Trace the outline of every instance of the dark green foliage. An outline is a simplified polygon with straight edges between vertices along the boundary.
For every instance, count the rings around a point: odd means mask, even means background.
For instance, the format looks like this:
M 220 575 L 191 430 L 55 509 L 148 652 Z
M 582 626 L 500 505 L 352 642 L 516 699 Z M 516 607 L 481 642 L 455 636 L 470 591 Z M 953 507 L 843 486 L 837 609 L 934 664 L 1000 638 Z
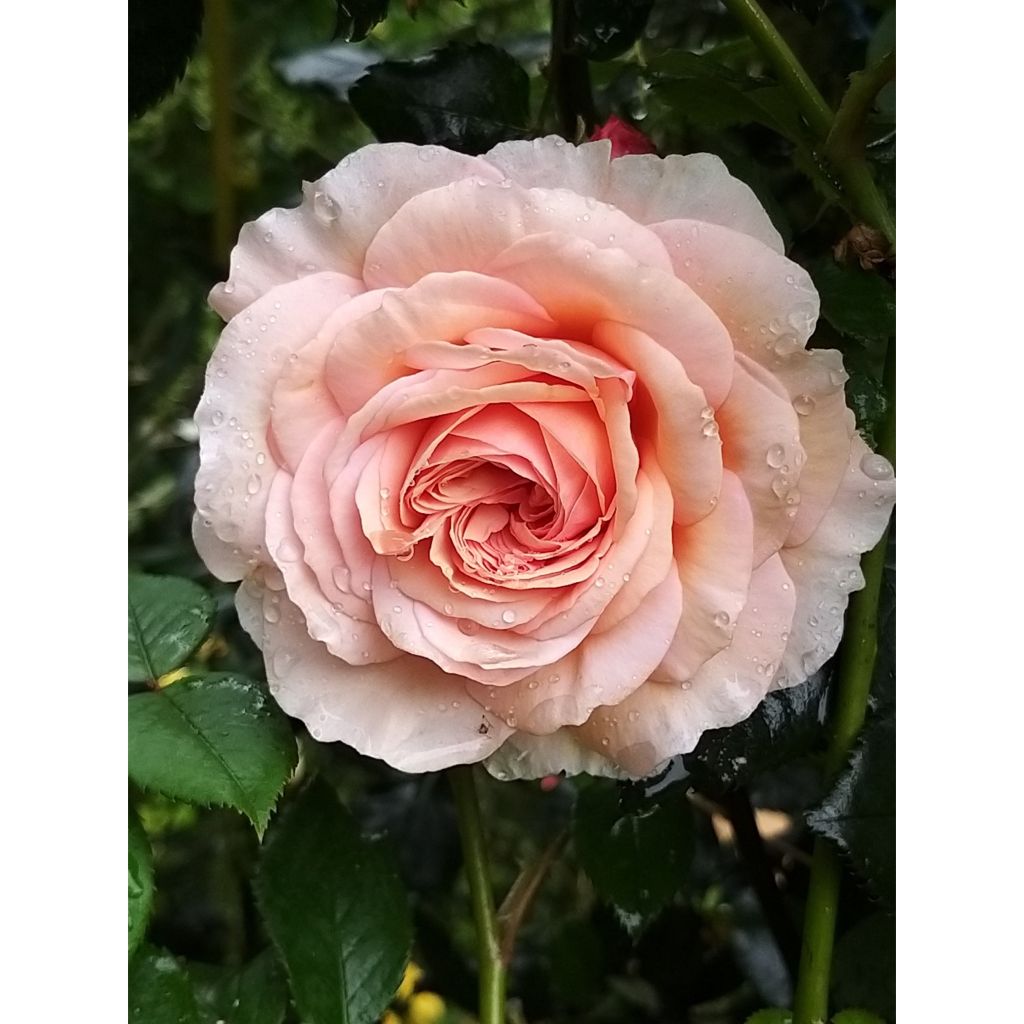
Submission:
M 141 948 L 129 964 L 129 1024 L 201 1024 L 196 1002 L 187 976 L 176 959 L 167 952 L 149 947 Z
M 643 31 L 653 6 L 653 0 L 572 0 L 574 17 L 572 38 L 573 50 L 592 60 L 607 61 L 619 56 L 631 47 Z
M 192 653 L 209 631 L 214 611 L 214 602 L 202 588 L 188 580 L 131 573 L 129 577 L 128 602 L 128 682 L 149 682 L 179 667 Z
M 806 814 L 807 823 L 817 834 L 827 837 L 838 845 L 860 876 L 866 880 L 871 891 L 890 907 L 895 907 L 895 718 L 889 713 L 868 726 L 851 756 L 849 764 L 836 781 L 831 791 L 818 806 Z
M 419 61 L 388 61 L 374 66 L 349 90 L 350 103 L 381 142 L 403 141 L 421 144 L 436 144 L 470 154 L 482 153 L 499 142 L 527 136 L 529 117 L 529 81 L 525 71 L 506 53 L 490 45 L 453 43 Z
M 221 674 L 183 680 L 158 690 L 129 696 L 129 775 L 138 785 L 177 799 L 205 805 L 227 805 L 242 811 L 261 833 L 296 760 L 295 743 L 288 720 L 259 684 L 242 676 Z
M 810 263 L 808 268 L 820 295 L 822 315 L 839 333 L 869 344 L 886 341 L 895 335 L 895 291 L 891 284 L 877 273 L 841 266 L 828 256 Z
M 826 690 L 824 674 L 820 672 L 801 685 L 769 694 L 748 718 L 729 728 L 712 730 L 705 733 L 692 753 L 684 756 L 683 762 L 697 788 L 711 796 L 718 796 L 734 788 L 745 785 L 761 773 L 819 749 L 824 745 L 823 703 Z
M 873 1012 L 890 1022 L 896 1018 L 896 942 L 895 917 L 883 912 L 877 912 L 859 922 L 839 936 L 834 953 L 832 979 L 833 1004 L 848 1007 L 860 1007 Z
M 349 42 L 357 42 L 363 40 L 372 28 L 384 20 L 388 12 L 389 0 L 335 0 L 337 7 L 337 19 L 335 35 Z
M 406 898 L 390 855 L 380 841 L 362 837 L 357 824 L 324 782 L 314 783 L 276 822 L 267 837 L 258 880 L 258 898 L 266 925 L 288 969 L 296 1005 L 311 1024 L 369 1024 L 378 1018 L 400 983 L 411 943 L 411 927 Z
M 144 935 L 152 908 L 154 889 L 152 857 L 149 841 L 136 815 L 129 808 L 128 825 L 128 941 L 129 955 L 135 951 Z
M 267 949 L 238 971 L 194 966 L 189 969 L 202 1024 L 215 1024 L 219 1021 L 234 1024 L 283 1024 L 288 1008 L 288 988 L 284 972 L 277 960 L 273 950 Z
M 155 2 L 151 0 L 129 0 L 129 116 L 133 118 L 141 114 L 172 89 L 182 76 L 198 39 L 203 19 L 203 0 L 176 0 L 172 2 Z
M 595 782 L 582 790 L 578 796 L 573 823 L 573 835 L 577 856 L 599 894 L 614 906 L 623 925 L 634 935 L 638 934 L 684 885 L 693 851 L 692 815 L 681 787 L 672 787 L 652 798 L 638 797 L 631 788 L 624 789 L 604 782 Z

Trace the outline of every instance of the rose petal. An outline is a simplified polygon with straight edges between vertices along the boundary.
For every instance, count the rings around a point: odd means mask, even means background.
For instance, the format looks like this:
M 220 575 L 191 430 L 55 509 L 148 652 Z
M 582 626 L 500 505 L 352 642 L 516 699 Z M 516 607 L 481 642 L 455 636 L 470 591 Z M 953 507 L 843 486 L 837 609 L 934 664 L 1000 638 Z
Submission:
M 347 275 L 351 283 L 361 284 L 365 251 L 377 232 L 413 195 L 472 175 L 498 181 L 503 176 L 485 161 L 436 146 L 416 147 L 402 142 L 367 146 L 350 155 L 317 182 L 303 186 L 303 202 L 295 209 L 274 208 L 243 227 L 232 254 L 229 281 L 212 289 L 209 304 L 227 320 L 275 286 L 321 271 L 334 271 Z
M 351 296 L 347 279 L 335 274 L 319 274 L 274 289 L 225 326 L 207 369 L 206 384 L 194 418 L 199 430 L 200 466 L 196 480 L 197 540 L 211 556 L 210 568 L 225 580 L 239 580 L 262 553 L 266 496 L 277 463 L 268 444 L 271 396 L 275 381 L 291 354 L 313 339 L 329 315 Z M 231 553 L 211 541 L 210 532 L 231 549 Z
M 575 737 L 573 728 L 565 728 L 551 734 L 540 736 L 518 731 L 507 739 L 498 750 L 487 758 L 484 764 L 490 774 L 501 781 L 520 779 L 534 779 L 560 774 L 571 776 L 582 774 L 620 779 L 630 778 L 628 774 L 612 762 L 585 746 Z
M 599 708 L 575 734 L 589 748 L 604 754 L 633 776 L 649 775 L 670 757 L 692 750 L 705 730 L 732 725 L 748 716 L 763 698 L 785 646 L 795 604 L 794 587 L 778 555 L 766 560 L 752 575 L 748 603 L 738 617 L 732 643 L 702 666 L 693 679 L 674 683 L 649 681 L 616 706 Z
M 445 674 L 429 661 L 405 656 L 384 664 L 352 666 L 331 655 L 324 645 L 312 639 L 305 630 L 302 612 L 286 598 L 281 598 L 279 607 L 269 619 L 265 614 L 264 655 L 271 692 L 285 712 L 304 721 L 315 738 L 324 742 L 342 741 L 367 756 L 380 758 L 399 770 L 410 772 L 432 771 L 481 760 L 495 750 L 511 732 L 506 726 L 463 695 L 464 680 Z
M 859 562 L 862 553 L 872 548 L 881 536 L 888 522 L 895 499 L 895 484 L 891 467 L 885 459 L 873 453 L 859 436 L 854 435 L 845 474 L 832 504 L 809 539 L 798 546 L 784 548 L 780 555 L 794 583 L 797 601 L 790 638 L 773 688 L 792 686 L 804 681 L 834 654 L 842 634 L 843 618 L 850 594 L 865 585 Z

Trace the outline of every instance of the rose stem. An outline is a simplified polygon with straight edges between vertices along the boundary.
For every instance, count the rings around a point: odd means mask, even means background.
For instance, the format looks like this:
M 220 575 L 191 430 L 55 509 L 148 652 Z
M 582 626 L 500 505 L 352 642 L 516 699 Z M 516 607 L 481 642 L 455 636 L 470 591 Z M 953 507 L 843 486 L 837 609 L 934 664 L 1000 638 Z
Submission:
M 573 42 L 575 14 L 571 0 L 551 0 L 551 45 L 548 75 L 552 86 L 562 134 L 571 142 L 578 141 L 578 122 L 582 120 L 585 132 L 589 135 L 596 123 L 597 116 L 592 94 L 589 65 L 586 57 L 573 51 Z
M 503 962 L 497 915 L 494 904 L 486 846 L 476 786 L 475 768 L 472 764 L 450 768 L 447 773 L 455 799 L 466 874 L 469 886 L 476 931 L 479 961 L 479 1024 L 505 1024 L 505 1006 L 506 968 Z
M 831 735 L 825 761 L 826 778 L 832 778 L 842 769 L 864 722 L 876 655 L 878 608 L 889 530 L 887 529 L 875 547 L 863 557 L 861 564 L 865 580 L 865 587 L 851 597 L 844 638 L 838 658 L 835 705 L 831 723 Z M 827 1018 L 830 972 L 841 878 L 841 867 L 836 850 L 828 840 L 817 837 L 814 847 L 805 915 L 802 951 L 794 1004 L 793 1024 L 812 1024 Z M 889 404 L 878 442 L 878 450 L 895 465 L 895 343 L 890 343 L 886 357 L 885 392 Z
M 840 108 L 846 107 L 848 113 L 841 118 L 835 118 L 831 109 L 789 46 L 755 0 L 722 0 L 774 68 L 782 83 L 790 92 L 816 138 L 827 150 L 846 197 L 858 216 L 883 232 L 891 244 L 895 245 L 895 222 L 872 177 L 861 145 L 854 144 L 862 133 L 863 122 L 874 96 L 888 78 L 881 81 L 865 103 L 862 99 L 878 78 L 886 74 L 892 77 L 895 60 L 892 56 L 892 71 L 887 71 L 888 57 L 881 61 L 882 70 L 872 69 L 864 74 L 869 81 L 854 80 Z M 841 136 L 830 138 L 834 125 L 841 130 Z
M 211 148 L 214 194 L 213 229 L 213 256 L 217 265 L 226 268 L 237 229 L 235 213 L 232 102 L 232 68 L 230 0 L 206 0 L 206 33 L 205 44 L 210 65 L 211 85 Z

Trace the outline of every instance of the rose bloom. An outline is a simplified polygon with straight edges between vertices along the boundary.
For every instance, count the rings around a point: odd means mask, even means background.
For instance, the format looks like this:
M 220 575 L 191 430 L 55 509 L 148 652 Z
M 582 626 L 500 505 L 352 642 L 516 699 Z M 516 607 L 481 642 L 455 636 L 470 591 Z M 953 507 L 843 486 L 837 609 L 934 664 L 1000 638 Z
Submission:
M 211 305 L 228 321 L 212 357 L 197 414 L 201 454 L 193 535 L 203 559 L 219 579 L 236 582 L 240 622 L 263 651 L 271 693 L 321 741 L 341 741 L 408 772 L 483 760 L 498 777 L 539 777 L 563 771 L 642 776 L 695 745 L 703 731 L 741 721 L 773 689 L 800 684 L 836 650 L 849 593 L 864 585 L 857 558 L 882 535 L 894 498 L 893 469 L 862 442 L 845 401 L 840 353 L 806 348 L 819 309 L 808 273 L 783 255 L 781 238 L 752 192 L 711 155 L 611 157 L 608 139 L 578 146 L 547 138 L 499 145 L 482 157 L 408 144 L 368 145 L 311 185 L 298 209 L 274 209 L 242 229 L 227 281 L 212 290 Z

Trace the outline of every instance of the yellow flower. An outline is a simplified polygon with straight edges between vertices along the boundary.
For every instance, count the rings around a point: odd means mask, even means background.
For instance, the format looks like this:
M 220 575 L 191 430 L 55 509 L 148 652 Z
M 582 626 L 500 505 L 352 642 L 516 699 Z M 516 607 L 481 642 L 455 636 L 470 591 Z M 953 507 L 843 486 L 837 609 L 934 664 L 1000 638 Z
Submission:
M 445 1014 L 445 1002 L 438 994 L 431 992 L 421 992 L 412 996 L 408 1003 L 406 1018 L 407 1024 L 437 1024 Z
M 396 999 L 403 1002 L 409 1000 L 413 994 L 416 986 L 425 973 L 415 962 L 411 962 L 407 965 L 403 979 L 396 993 Z

